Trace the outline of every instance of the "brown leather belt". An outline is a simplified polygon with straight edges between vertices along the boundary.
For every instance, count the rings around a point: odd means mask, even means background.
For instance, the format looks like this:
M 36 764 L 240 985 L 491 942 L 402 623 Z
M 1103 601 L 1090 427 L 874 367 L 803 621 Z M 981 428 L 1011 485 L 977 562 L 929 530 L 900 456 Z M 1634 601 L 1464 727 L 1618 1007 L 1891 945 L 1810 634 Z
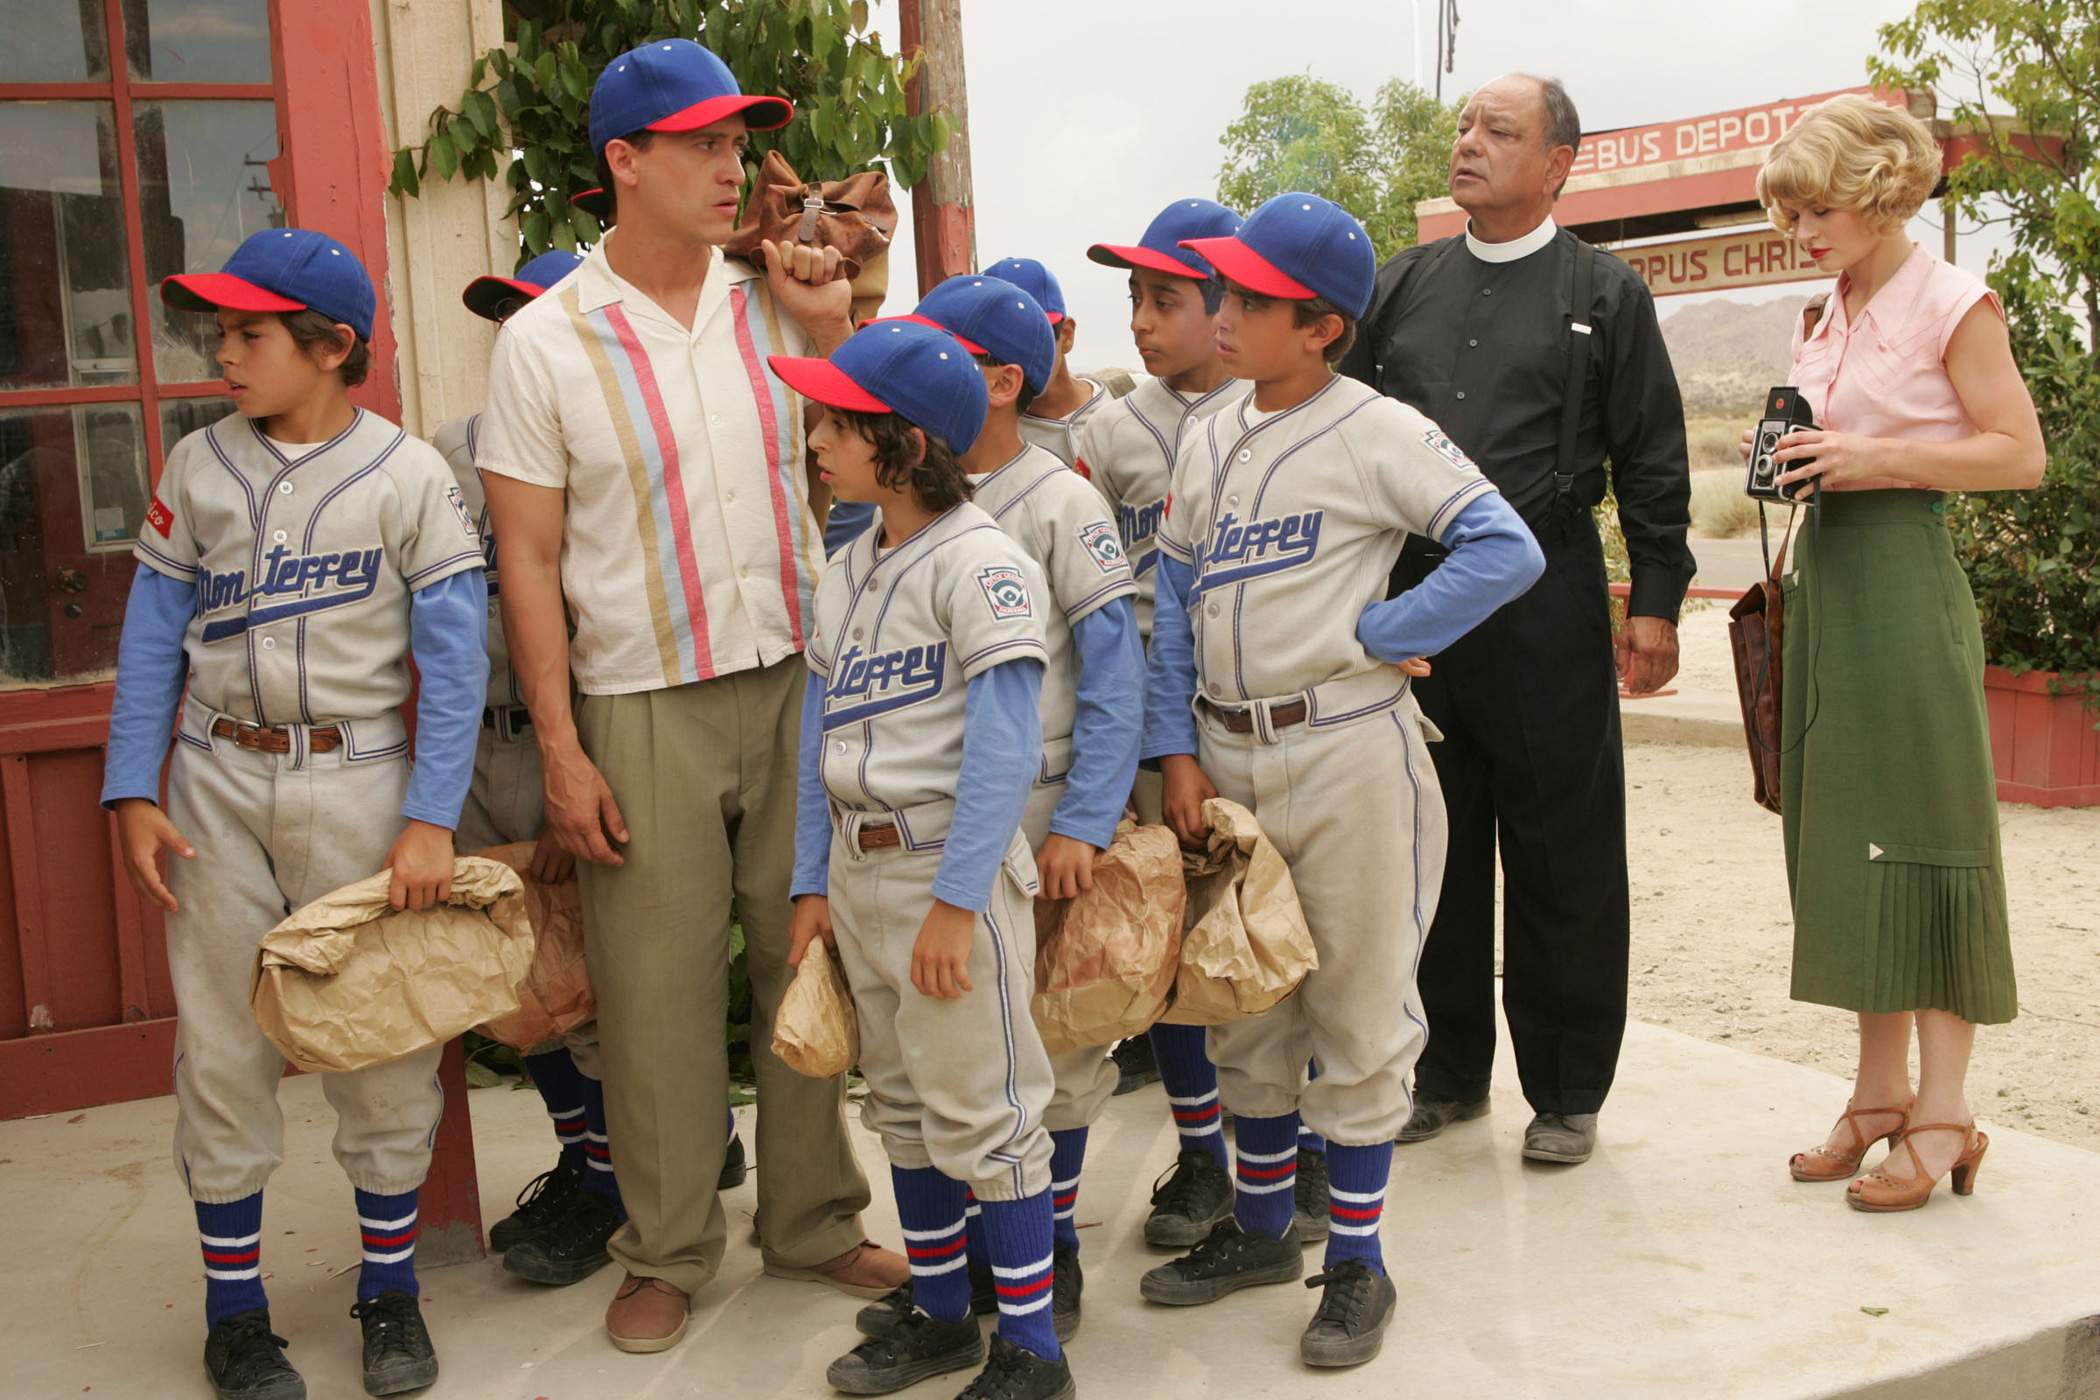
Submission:
M 1204 706 L 1230 732 L 1244 734 L 1253 732 L 1255 728 L 1254 710 L 1250 708 L 1230 708 L 1202 699 Z M 1281 729 L 1301 723 L 1307 718 L 1309 709 L 1307 702 L 1301 698 L 1269 709 L 1272 728 Z
M 250 725 L 225 716 L 213 721 L 210 732 L 216 737 L 232 740 L 238 747 L 255 751 L 283 754 L 292 752 L 292 731 L 287 727 Z M 316 753 L 332 752 L 341 746 L 342 736 L 339 726 L 322 726 L 307 729 L 308 751 Z
M 900 847 L 902 843 L 901 831 L 896 825 L 886 824 L 882 825 L 863 825 L 858 832 L 858 847 L 861 853 Z

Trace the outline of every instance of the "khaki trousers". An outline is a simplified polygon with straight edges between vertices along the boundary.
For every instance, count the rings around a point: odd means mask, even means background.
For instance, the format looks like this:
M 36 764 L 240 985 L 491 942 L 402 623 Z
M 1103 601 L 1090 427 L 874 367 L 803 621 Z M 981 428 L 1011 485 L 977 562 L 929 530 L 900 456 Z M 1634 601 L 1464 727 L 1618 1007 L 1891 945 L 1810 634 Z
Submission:
M 1410 1076 L 1429 1036 L 1415 978 L 1441 886 L 1447 835 L 1445 812 L 1419 711 L 1410 695 L 1392 710 L 1328 731 L 1301 724 L 1274 731 L 1273 741 L 1231 732 L 1199 706 L 1200 765 L 1222 796 L 1248 807 L 1289 866 L 1320 962 L 1295 994 L 1264 1015 L 1210 1029 L 1207 1048 L 1219 1071 L 1222 1102 L 1237 1116 L 1272 1117 L 1298 1111 L 1308 1129 L 1348 1147 L 1393 1140 L 1411 1112 Z M 1307 1059 L 1316 1060 L 1320 1077 L 1306 1083 Z
M 612 1239 L 609 1252 L 626 1269 L 694 1294 L 715 1276 L 726 1243 L 726 1218 L 716 1193 L 728 1106 L 726 1028 L 732 913 L 742 925 L 753 992 L 752 1056 L 762 1108 L 757 1120 L 758 1196 L 767 1262 L 806 1268 L 843 1254 L 865 1238 L 859 1215 L 870 1189 L 851 1152 L 842 1111 L 843 1079 L 819 1082 L 792 1072 L 771 1053 L 770 1027 L 791 975 L 787 962 L 800 701 L 808 670 L 799 654 L 767 667 L 667 689 L 580 699 L 577 724 L 584 749 L 605 776 L 630 832 L 619 868 L 579 862 L 588 963 L 596 998 L 608 1126 L 629 1221 Z

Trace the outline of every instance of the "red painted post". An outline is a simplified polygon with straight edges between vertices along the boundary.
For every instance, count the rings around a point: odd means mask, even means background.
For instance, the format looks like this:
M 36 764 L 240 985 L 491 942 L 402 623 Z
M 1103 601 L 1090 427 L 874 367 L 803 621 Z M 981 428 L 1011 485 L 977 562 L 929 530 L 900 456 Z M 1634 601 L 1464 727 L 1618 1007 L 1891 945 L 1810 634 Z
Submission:
M 445 1101 L 431 1166 L 419 1200 L 420 1235 L 417 1246 L 417 1263 L 422 1268 L 482 1260 L 486 1253 L 480 1208 L 478 1180 L 464 1070 L 465 1059 L 462 1040 L 454 1039 L 445 1048 L 438 1073 Z
M 947 277 L 975 269 L 973 202 L 969 153 L 968 116 L 959 0 L 900 0 L 900 51 L 918 57 L 922 64 L 908 87 L 908 110 L 914 117 L 937 111 L 946 117 L 953 131 L 947 148 L 930 159 L 925 176 L 913 190 L 914 243 L 921 296 Z

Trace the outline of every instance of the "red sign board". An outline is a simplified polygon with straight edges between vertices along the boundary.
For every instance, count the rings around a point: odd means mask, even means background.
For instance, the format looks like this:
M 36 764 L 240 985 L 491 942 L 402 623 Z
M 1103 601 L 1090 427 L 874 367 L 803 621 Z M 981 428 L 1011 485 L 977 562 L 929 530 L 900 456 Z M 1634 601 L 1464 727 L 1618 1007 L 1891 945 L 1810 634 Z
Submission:
M 1611 250 L 1638 272 L 1655 297 L 1814 279 L 1826 276 L 1792 237 L 1768 227 Z
M 1570 172 L 1571 179 L 1766 148 L 1785 134 L 1808 109 L 1840 93 L 1830 92 L 1666 123 L 1586 134 Z M 1906 104 L 1903 93 L 1861 86 L 1839 91 L 1860 93 L 1899 108 Z

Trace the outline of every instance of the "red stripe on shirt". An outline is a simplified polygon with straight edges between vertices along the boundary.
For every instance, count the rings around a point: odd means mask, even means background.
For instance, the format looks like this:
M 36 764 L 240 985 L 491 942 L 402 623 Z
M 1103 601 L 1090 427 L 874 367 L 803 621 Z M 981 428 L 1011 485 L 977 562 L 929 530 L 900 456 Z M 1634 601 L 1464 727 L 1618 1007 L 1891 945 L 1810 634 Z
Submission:
M 747 302 L 743 287 L 731 288 L 733 318 L 736 341 L 753 392 L 765 448 L 768 481 L 780 561 L 783 601 L 788 617 L 794 646 L 799 649 L 805 645 L 797 583 L 799 571 L 793 546 L 789 504 L 781 478 L 780 444 L 771 388 L 756 349 L 746 316 Z

